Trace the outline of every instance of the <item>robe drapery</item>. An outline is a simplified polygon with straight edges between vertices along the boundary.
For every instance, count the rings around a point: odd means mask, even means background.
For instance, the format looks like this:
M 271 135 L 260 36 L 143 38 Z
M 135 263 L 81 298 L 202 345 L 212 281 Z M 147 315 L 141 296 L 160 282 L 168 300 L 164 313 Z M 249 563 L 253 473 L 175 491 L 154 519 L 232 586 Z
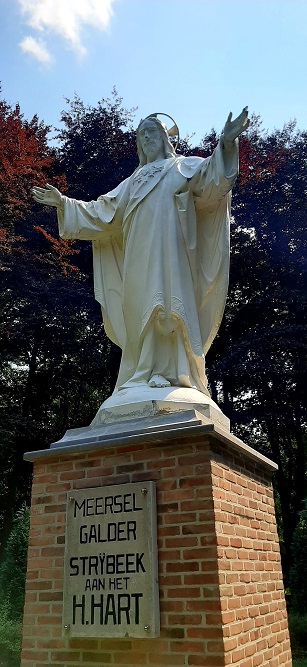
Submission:
M 209 158 L 175 156 L 149 163 L 139 168 L 114 190 L 88 203 L 62 196 L 63 207 L 58 210 L 59 231 L 62 238 L 92 240 L 95 295 L 101 305 L 104 324 L 108 337 L 122 348 L 122 359 L 116 388 L 147 383 L 154 374 L 160 374 L 175 386 L 194 387 L 207 394 L 204 358 L 218 330 L 224 310 L 228 286 L 230 194 L 238 170 L 238 152 L 236 141 L 232 154 L 228 156 L 226 169 L 221 142 Z

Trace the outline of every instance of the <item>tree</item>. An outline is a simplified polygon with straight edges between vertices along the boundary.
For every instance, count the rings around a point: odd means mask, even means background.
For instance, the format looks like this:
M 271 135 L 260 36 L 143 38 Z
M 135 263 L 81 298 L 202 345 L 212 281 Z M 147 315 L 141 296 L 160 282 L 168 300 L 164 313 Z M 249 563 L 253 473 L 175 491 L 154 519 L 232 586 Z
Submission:
M 293 536 L 292 549 L 293 562 L 290 572 L 291 606 L 291 609 L 298 614 L 306 614 L 307 602 L 307 584 L 305 575 L 307 564 L 307 514 L 306 501 L 302 510 L 299 515 L 299 520 L 295 528 Z
M 111 97 L 98 101 L 96 107 L 85 105 L 77 94 L 72 100 L 66 99 L 69 109 L 61 113 L 61 120 L 64 126 L 58 133 L 58 138 L 60 142 L 59 157 L 59 169 L 64 172 L 67 180 L 68 195 L 85 201 L 95 200 L 98 196 L 111 190 L 132 173 L 138 164 L 135 135 L 131 125 L 134 115 L 135 109 L 128 110 L 123 107 L 122 100 L 114 87 Z M 110 373 L 111 390 L 115 386 L 122 352 L 112 343 L 108 342 L 109 350 L 109 356 L 108 369 Z M 91 244 L 82 242 L 80 249 L 83 260 L 83 265 L 88 273 L 92 273 L 92 257 Z
M 2 361 L 0 376 L 1 445 L 0 460 L 2 464 L 0 514 L 2 518 L 2 544 L 10 533 L 14 513 L 29 494 L 29 470 L 22 463 L 23 451 L 46 447 L 68 428 L 89 424 L 102 400 L 110 393 L 117 375 L 119 353 L 109 342 L 103 332 L 100 309 L 93 296 L 91 246 L 86 243 L 79 244 L 58 239 L 54 212 L 30 203 L 30 187 L 50 181 L 71 196 L 89 201 L 108 191 L 132 173 L 137 164 L 134 133 L 131 127 L 133 112 L 125 109 L 114 90 L 111 98 L 101 100 L 96 107 L 86 106 L 77 95 L 62 114 L 63 129 L 58 130 L 59 149 L 48 147 L 48 128 L 35 118 L 29 122 L 24 119 L 18 106 L 13 109 L 4 101 L 0 102 L 0 199 L 1 203 L 0 232 L 1 285 L 0 294 L 0 350 Z M 279 463 L 276 487 L 284 544 L 284 569 L 288 577 L 292 535 L 306 490 L 306 362 L 305 347 L 307 283 L 306 276 L 306 213 L 305 194 L 307 190 L 306 133 L 297 131 L 293 123 L 269 134 L 262 132 L 259 118 L 254 118 L 247 136 L 241 139 L 240 153 L 241 171 L 233 196 L 231 276 L 228 302 L 221 328 L 207 357 L 207 364 L 213 397 L 230 418 L 235 432 Z M 197 148 L 192 149 L 188 138 L 179 146 L 185 154 L 210 155 L 217 142 L 217 134 L 212 130 Z
M 14 524 L 6 546 L 4 560 L 0 567 L 0 606 L 4 606 L 7 602 L 10 615 L 10 620 L 16 621 L 20 621 L 22 617 L 24 602 L 24 592 L 26 573 L 29 525 L 30 515 L 29 509 L 25 505 L 17 514 L 14 520 Z
M 80 179 L 78 194 L 83 198 L 96 197 L 111 186 L 102 180 L 111 168 L 124 168 L 119 156 L 128 134 L 119 128 L 128 122 L 117 98 L 113 106 L 107 102 L 105 113 L 101 101 L 98 116 L 95 109 L 89 110 L 79 100 L 72 104 L 71 121 L 68 111 L 65 115 L 67 135 L 63 129 L 62 138 L 65 149 L 58 151 L 47 146 L 48 129 L 35 118 L 30 122 L 25 121 L 18 107 L 12 109 L 3 101 L 2 108 L 3 141 L 0 192 L 2 202 L 1 237 L 0 344 L 2 367 L 0 375 L 1 444 L 0 453 L 3 469 L 0 485 L 0 520 L 2 552 L 10 532 L 15 511 L 30 494 L 29 468 L 22 460 L 25 451 L 44 448 L 60 437 L 67 428 L 85 425 L 91 421 L 100 403 L 109 394 L 112 381 L 109 362 L 110 344 L 103 332 L 100 309 L 93 296 L 90 250 L 87 244 L 78 245 L 58 238 L 54 212 L 33 204 L 30 192 L 32 186 L 50 181 L 65 192 L 72 176 Z M 101 124 L 107 137 L 111 125 L 115 131 L 108 170 L 105 165 L 109 149 L 95 133 L 101 133 Z M 98 193 L 81 190 L 81 182 L 89 174 L 92 187 L 95 176 Z M 84 147 L 79 153 L 75 138 L 84 131 Z M 67 181 L 62 171 L 67 170 Z M 122 177 L 115 173 L 114 179 Z
M 222 326 L 208 358 L 211 368 L 210 378 L 215 394 L 220 396 L 222 409 L 230 418 L 236 432 L 276 461 L 279 467 L 276 479 L 280 503 L 284 542 L 284 570 L 287 580 L 291 558 L 292 535 L 306 490 L 306 383 L 307 377 L 306 350 L 306 306 L 307 292 L 305 204 L 305 193 L 307 185 L 306 133 L 297 131 L 292 123 L 269 135 L 261 132 L 258 118 L 254 118 L 249 134 L 241 140 L 241 174 L 233 198 L 231 276 L 228 302 Z
M 69 109 L 61 113 L 61 120 L 64 125 L 57 135 L 60 142 L 59 157 L 59 169 L 65 173 L 68 186 L 68 195 L 78 199 L 90 201 L 111 190 L 132 173 L 138 164 L 135 142 L 135 134 L 131 125 L 135 110 L 126 110 L 122 105 L 122 100 L 114 88 L 111 98 L 99 100 L 96 107 L 86 106 L 76 94 L 72 101 L 66 99 Z
M 68 275 L 74 275 L 78 272 L 71 262 L 71 257 L 76 254 L 72 243 L 56 240 L 36 223 L 45 221 L 48 230 L 49 217 L 41 215 L 39 219 L 31 202 L 30 189 L 36 183 L 44 183 L 48 177 L 53 178 L 52 168 L 56 156 L 47 144 L 48 128 L 35 117 L 29 122 L 24 119 L 18 106 L 13 109 L 4 101 L 0 102 L 1 141 L 0 164 L 0 198 L 1 202 L 0 227 L 0 273 L 1 279 L 0 302 L 0 349 L 2 361 L 0 378 L 1 444 L 0 457 L 4 465 L 1 486 L 0 514 L 3 520 L 1 545 L 3 549 L 11 528 L 16 499 L 29 489 L 28 475 L 24 476 L 25 468 L 22 463 L 22 455 L 30 443 L 37 447 L 38 428 L 33 419 L 32 411 L 35 401 L 34 390 L 40 345 L 44 337 L 48 312 L 47 304 L 53 293 L 55 303 L 59 302 L 59 282 L 66 283 Z M 65 178 L 55 175 L 55 180 L 60 186 L 65 187 Z

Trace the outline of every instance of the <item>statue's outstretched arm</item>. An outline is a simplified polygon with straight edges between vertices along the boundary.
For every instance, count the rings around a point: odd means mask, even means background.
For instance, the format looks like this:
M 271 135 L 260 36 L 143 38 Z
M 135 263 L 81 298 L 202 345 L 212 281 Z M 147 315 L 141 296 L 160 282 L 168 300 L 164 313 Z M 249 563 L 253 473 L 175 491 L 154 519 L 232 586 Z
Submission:
M 62 196 L 59 190 L 55 187 L 49 184 L 46 184 L 46 188 L 42 188 L 36 186 L 32 188 L 32 193 L 33 197 L 36 202 L 41 204 L 55 207 L 60 208 L 62 207 Z

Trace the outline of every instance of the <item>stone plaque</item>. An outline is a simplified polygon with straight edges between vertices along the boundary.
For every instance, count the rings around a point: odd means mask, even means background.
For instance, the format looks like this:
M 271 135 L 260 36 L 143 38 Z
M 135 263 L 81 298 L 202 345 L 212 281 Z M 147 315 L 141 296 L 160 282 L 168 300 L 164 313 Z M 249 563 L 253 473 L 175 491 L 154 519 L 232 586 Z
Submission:
M 72 491 L 68 497 L 64 573 L 64 597 L 63 626 L 64 634 L 74 637 L 159 637 L 159 600 L 157 562 L 157 532 L 155 483 L 151 481 Z

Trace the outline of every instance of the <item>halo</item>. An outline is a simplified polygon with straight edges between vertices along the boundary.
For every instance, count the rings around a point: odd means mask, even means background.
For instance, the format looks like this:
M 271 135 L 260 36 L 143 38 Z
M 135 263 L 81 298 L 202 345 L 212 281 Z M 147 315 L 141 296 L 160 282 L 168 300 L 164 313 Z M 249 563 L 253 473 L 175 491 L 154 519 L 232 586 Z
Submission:
M 153 116 L 161 120 L 161 119 L 157 117 L 161 116 L 166 117 L 171 120 L 173 124 L 169 129 L 167 127 L 167 132 L 172 141 L 173 147 L 174 145 L 174 150 L 176 150 L 178 146 L 180 138 L 178 125 L 177 124 L 173 118 L 169 115 L 165 113 L 159 112 L 154 112 L 156 113 L 152 113 L 146 118 L 150 118 L 150 116 Z

